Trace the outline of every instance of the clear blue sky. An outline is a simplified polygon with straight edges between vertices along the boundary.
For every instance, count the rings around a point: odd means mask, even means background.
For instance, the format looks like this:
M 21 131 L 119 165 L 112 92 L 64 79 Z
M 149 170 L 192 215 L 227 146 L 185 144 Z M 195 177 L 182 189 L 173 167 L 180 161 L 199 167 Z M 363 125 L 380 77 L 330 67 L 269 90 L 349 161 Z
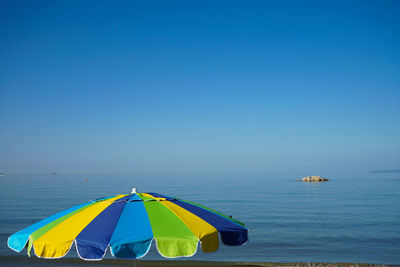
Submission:
M 399 169 L 400 163 L 400 1 L 102 1 L 32 1 L 0 0 L 0 172 L 258 172 L 281 171 L 368 171 L 374 169 Z

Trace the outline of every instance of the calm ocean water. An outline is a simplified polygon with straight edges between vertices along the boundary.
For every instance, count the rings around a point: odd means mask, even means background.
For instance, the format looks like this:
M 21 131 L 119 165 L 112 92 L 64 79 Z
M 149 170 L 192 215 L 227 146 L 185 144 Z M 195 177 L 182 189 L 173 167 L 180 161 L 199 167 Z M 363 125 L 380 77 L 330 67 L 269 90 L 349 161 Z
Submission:
M 240 247 L 228 247 L 221 245 L 219 251 L 208 254 L 199 252 L 191 259 L 198 260 L 292 262 L 359 262 L 393 264 L 400 264 L 400 174 L 333 173 L 323 175 L 333 180 L 325 183 L 307 183 L 295 181 L 300 177 L 293 174 L 206 174 L 199 175 L 177 174 L 117 174 L 95 174 L 21 175 L 8 175 L 0 178 L 0 215 L 0 255 L 21 255 L 7 248 L 6 242 L 9 235 L 59 211 L 96 198 L 122 193 L 130 193 L 132 187 L 137 187 L 139 192 L 157 192 L 202 204 L 232 216 L 245 223 L 250 230 L 250 242 Z M 152 251 L 144 259 L 162 259 L 155 250 L 153 243 Z M 74 248 L 67 257 L 76 257 Z M 21 254 L 26 257 L 26 248 Z

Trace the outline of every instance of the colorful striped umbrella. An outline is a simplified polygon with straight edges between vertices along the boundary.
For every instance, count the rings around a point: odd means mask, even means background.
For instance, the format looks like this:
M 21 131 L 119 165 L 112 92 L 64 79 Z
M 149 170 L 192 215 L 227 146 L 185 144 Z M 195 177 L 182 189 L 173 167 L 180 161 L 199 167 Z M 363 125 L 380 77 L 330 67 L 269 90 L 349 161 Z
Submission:
M 82 204 L 60 212 L 14 234 L 9 237 L 8 246 L 19 253 L 28 244 L 28 256 L 33 248 L 36 255 L 41 258 L 59 258 L 65 256 L 70 249 L 74 241 L 79 257 L 86 260 L 101 260 L 104 256 L 109 245 L 112 256 L 119 258 L 125 258 L 134 259 L 143 257 L 147 254 L 154 239 L 159 253 L 163 256 L 169 258 L 193 256 L 196 252 L 199 241 L 203 252 L 212 252 L 217 250 L 219 245 L 218 231 L 223 243 L 227 245 L 242 245 L 248 241 L 248 231 L 242 223 L 215 211 L 195 203 L 154 193 L 137 193 L 134 188 L 131 194 L 118 195 L 99 199 Z

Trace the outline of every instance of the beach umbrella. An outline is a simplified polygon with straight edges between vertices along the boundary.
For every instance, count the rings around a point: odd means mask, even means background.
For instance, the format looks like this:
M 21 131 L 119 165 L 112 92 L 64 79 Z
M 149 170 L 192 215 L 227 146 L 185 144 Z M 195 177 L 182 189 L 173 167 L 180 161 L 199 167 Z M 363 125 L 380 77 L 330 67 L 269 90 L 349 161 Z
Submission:
M 98 199 L 67 209 L 40 221 L 8 237 L 8 247 L 20 253 L 26 245 L 29 256 L 32 250 L 39 258 L 59 258 L 66 255 L 74 243 L 79 257 L 85 260 L 102 260 L 109 246 L 112 255 L 118 258 L 134 259 L 143 257 L 148 253 L 153 239 L 159 254 L 167 258 L 186 257 L 193 256 L 196 252 L 200 240 L 202 252 L 212 252 L 217 250 L 219 246 L 219 236 L 223 244 L 233 246 L 242 245 L 248 241 L 248 231 L 242 223 L 215 211 L 200 205 L 180 199 L 155 193 L 137 193 L 134 188 L 131 194 L 124 194 Z

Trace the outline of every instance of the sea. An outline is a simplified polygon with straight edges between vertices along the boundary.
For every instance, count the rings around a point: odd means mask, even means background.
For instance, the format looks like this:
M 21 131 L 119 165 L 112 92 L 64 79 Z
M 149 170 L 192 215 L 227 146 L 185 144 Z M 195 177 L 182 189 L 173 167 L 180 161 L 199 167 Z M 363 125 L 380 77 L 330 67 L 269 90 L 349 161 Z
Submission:
M 330 181 L 315 183 L 296 181 L 309 173 L 213 174 L 62 174 L 10 174 L 0 177 L 0 256 L 28 257 L 25 249 L 20 253 L 16 253 L 7 247 L 7 238 L 12 234 L 36 222 L 57 212 L 87 201 L 102 197 L 131 192 L 131 188 L 137 188 L 137 192 L 155 192 L 202 204 L 232 217 L 244 223 L 249 230 L 249 242 L 242 246 L 234 247 L 221 245 L 218 251 L 213 253 L 202 253 L 200 248 L 192 260 L 220 261 L 292 262 L 326 262 L 334 263 L 343 262 L 381 264 L 400 264 L 400 173 L 340 172 L 318 174 L 330 179 Z M 144 260 L 163 260 L 157 252 L 153 241 L 153 246 Z M 66 257 L 78 257 L 73 247 Z M 108 251 L 106 258 L 112 257 Z

